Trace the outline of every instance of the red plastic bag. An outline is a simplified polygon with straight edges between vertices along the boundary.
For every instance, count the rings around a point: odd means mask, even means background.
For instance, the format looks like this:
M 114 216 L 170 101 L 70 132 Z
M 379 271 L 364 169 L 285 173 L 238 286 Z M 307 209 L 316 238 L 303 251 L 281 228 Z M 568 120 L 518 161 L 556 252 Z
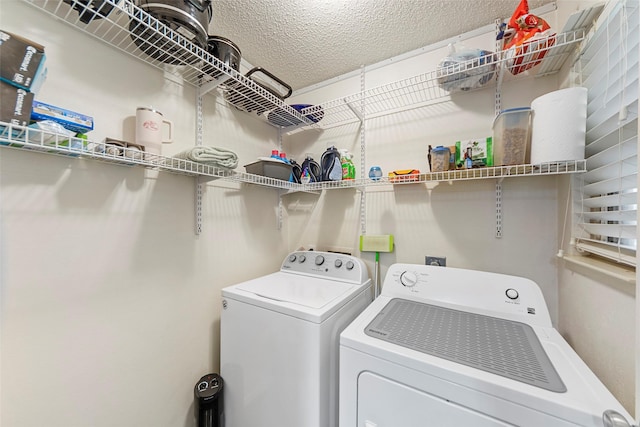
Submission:
M 550 47 L 554 45 L 555 41 L 555 32 L 551 31 L 549 24 L 543 19 L 529 13 L 527 0 L 522 0 L 514 12 L 508 23 L 509 29 L 504 41 L 503 48 L 506 60 L 506 64 L 510 72 L 515 75 L 525 71 L 533 67 L 541 62 Z

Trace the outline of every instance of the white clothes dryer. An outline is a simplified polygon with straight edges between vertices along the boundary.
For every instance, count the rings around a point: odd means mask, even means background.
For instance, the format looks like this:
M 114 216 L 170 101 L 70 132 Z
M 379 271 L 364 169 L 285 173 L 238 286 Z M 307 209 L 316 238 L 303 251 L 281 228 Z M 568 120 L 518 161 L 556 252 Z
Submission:
M 348 255 L 311 251 L 297 251 L 287 256 L 278 272 L 222 289 L 223 305 L 221 317 L 221 375 L 225 384 L 224 409 L 227 427 L 337 427 L 338 410 L 339 352 L 339 334 L 372 300 L 371 282 L 365 264 L 359 259 Z
M 504 426 L 551 427 L 586 426 L 593 427 L 628 426 L 632 418 L 553 327 L 540 289 L 533 281 L 523 278 L 492 273 L 426 265 L 394 264 L 388 270 L 381 295 L 358 316 L 340 335 L 340 427 L 456 427 L 463 426 L 486 427 Z

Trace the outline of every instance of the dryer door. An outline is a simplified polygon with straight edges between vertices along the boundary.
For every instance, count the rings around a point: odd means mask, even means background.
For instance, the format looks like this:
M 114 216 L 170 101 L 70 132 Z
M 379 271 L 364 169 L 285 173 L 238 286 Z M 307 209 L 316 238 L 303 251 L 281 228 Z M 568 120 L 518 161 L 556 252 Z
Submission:
M 509 424 L 461 406 L 436 396 L 396 382 L 369 372 L 363 372 L 358 378 L 358 427 L 426 427 L 430 426 L 447 427 L 473 426 L 478 427 L 497 427 L 514 426 Z

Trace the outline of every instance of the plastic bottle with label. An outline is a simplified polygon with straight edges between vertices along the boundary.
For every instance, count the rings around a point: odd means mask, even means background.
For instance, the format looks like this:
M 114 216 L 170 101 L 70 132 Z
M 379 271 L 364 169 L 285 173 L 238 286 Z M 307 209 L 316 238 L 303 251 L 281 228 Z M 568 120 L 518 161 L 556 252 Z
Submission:
M 355 166 L 352 161 L 353 156 L 347 149 L 341 150 L 341 152 L 342 180 L 351 180 L 355 179 Z
M 341 167 L 340 152 L 335 146 L 331 146 L 322 154 L 320 163 L 321 167 L 321 181 L 338 181 L 342 179 L 342 172 Z
M 301 176 L 301 183 L 306 184 L 312 182 L 316 182 L 320 181 L 320 172 L 321 174 L 320 165 L 314 161 L 311 154 L 307 153 L 304 161 L 301 166 L 302 171 Z

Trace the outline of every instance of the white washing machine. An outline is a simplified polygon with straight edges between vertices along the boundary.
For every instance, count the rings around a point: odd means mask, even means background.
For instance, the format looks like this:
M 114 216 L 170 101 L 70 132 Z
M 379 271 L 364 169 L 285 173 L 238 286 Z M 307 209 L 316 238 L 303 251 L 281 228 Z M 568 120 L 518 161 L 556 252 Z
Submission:
M 628 426 L 632 419 L 629 415 L 552 326 L 546 305 L 538 286 L 528 279 L 491 273 L 443 267 L 403 264 L 394 264 L 388 270 L 381 295 L 342 332 L 340 342 L 340 427 L 397 427 L 522 426 L 539 427 L 596 426 Z
M 372 300 L 371 282 L 365 264 L 358 258 L 340 254 L 311 251 L 297 251 L 287 256 L 278 272 L 222 289 L 223 307 L 221 317 L 221 375 L 225 384 L 224 409 L 227 427 L 337 427 L 338 410 L 339 352 L 339 334 Z

